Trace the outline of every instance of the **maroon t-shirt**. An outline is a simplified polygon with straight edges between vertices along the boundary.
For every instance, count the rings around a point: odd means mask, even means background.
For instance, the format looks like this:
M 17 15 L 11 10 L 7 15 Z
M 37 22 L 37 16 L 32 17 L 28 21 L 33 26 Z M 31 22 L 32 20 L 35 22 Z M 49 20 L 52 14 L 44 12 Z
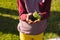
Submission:
M 43 2 L 39 0 L 38 1 L 35 1 L 35 4 L 33 4 L 30 8 L 29 6 L 32 4 L 30 2 L 32 2 L 32 0 L 30 0 L 28 1 L 28 0 L 26 0 L 27 3 L 26 4 L 24 0 L 18 0 L 18 11 L 19 11 L 20 23 L 18 24 L 19 25 L 19 28 L 18 28 L 20 32 L 26 33 L 25 34 L 38 34 L 44 31 L 46 28 L 47 27 L 47 19 L 49 16 L 50 15 L 50 5 L 51 5 L 51 0 L 45 0 L 45 2 Z M 26 14 L 30 12 L 34 12 L 34 10 L 36 10 L 41 13 L 41 22 L 36 24 L 31 24 L 30 26 L 28 23 L 25 22 L 27 16 Z M 36 4 L 36 2 L 38 2 L 37 5 L 35 5 Z M 35 7 L 35 6 L 37 6 Z M 36 25 L 34 26 L 34 25 Z M 28 3 L 28 4 L 27 4 Z M 36 8 L 36 9 L 35 8 Z M 32 9 L 33 9 L 33 10 Z M 31 11 L 32 10 L 32 11 Z
M 47 19 L 49 17 L 50 14 L 50 5 L 51 5 L 51 0 L 45 0 L 44 4 L 43 2 L 40 2 L 38 4 L 39 5 L 39 10 L 41 12 L 41 17 L 42 17 L 42 19 Z M 17 4 L 18 3 L 18 11 L 19 11 L 19 16 L 21 18 L 21 20 L 25 20 L 26 19 L 26 13 L 27 13 L 27 11 L 25 6 L 25 4 L 23 0 L 18 0 Z M 34 6 L 32 6 L 33 8 Z M 23 16 L 21 17 L 21 16 Z M 24 17 L 22 18 L 22 17 Z M 32 1 L 32 0 L 31 0 Z M 30 4 L 29 5 L 30 5 Z

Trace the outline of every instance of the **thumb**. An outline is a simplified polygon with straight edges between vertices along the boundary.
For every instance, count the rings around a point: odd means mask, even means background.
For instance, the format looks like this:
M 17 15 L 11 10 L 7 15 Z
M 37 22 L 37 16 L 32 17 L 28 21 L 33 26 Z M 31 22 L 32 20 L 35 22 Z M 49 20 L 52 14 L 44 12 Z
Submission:
M 42 0 L 42 3 L 46 2 L 44 1 L 46 0 Z

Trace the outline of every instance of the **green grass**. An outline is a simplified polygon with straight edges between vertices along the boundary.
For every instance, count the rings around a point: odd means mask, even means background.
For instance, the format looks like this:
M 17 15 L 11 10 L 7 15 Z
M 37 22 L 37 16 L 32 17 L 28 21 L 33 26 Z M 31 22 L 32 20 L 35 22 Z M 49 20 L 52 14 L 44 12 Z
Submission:
M 0 40 L 19 40 L 19 32 L 17 30 L 17 26 L 19 17 L 18 17 L 17 4 L 16 0 L 0 0 Z
M 0 40 L 19 40 L 19 32 L 17 30 L 17 25 L 19 21 L 18 19 L 19 19 L 17 8 L 17 0 L 0 0 Z M 47 38 L 51 38 L 60 37 L 60 31 L 59 33 L 60 29 L 60 0 L 52 0 L 51 8 L 51 12 L 50 17 L 48 20 L 48 26 L 45 32 L 44 39 L 46 40 Z

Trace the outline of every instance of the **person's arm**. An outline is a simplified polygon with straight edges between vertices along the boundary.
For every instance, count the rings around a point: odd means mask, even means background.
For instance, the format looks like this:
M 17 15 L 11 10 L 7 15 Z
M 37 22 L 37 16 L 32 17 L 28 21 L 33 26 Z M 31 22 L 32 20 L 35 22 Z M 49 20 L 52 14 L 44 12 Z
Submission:
M 17 1 L 18 5 L 18 9 L 20 20 L 21 20 L 25 21 L 27 16 L 27 12 L 25 8 L 25 6 L 23 0 L 19 0 Z
M 45 2 L 43 4 L 42 1 L 39 5 L 39 8 L 41 12 L 41 20 L 46 19 L 49 17 L 50 13 L 51 1 L 52 0 L 45 0 Z

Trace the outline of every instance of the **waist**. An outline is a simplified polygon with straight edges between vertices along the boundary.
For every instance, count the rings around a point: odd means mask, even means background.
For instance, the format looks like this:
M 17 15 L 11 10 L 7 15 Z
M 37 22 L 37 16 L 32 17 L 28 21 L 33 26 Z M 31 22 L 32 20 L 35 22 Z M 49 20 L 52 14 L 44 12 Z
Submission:
M 47 20 L 44 20 L 36 24 L 29 24 L 24 21 L 20 20 L 20 26 L 19 24 L 20 28 L 20 32 L 22 32 L 26 34 L 38 34 L 42 32 L 46 29 L 47 25 Z

